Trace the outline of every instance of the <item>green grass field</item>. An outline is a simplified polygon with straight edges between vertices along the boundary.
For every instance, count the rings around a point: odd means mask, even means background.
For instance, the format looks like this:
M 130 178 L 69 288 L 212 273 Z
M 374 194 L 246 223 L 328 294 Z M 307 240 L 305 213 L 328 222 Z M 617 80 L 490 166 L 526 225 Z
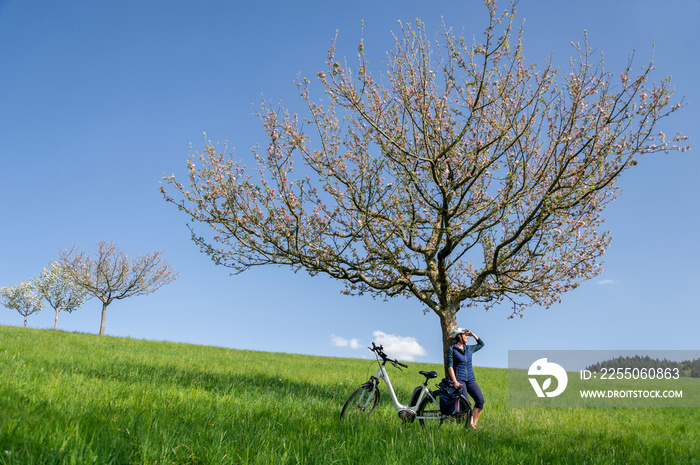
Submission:
M 700 463 L 700 408 L 509 408 L 507 404 L 507 370 L 476 367 L 476 375 L 488 401 L 476 432 L 448 424 L 428 435 L 417 423 L 401 423 L 386 392 L 376 413 L 366 421 L 343 422 L 339 418 L 340 409 L 351 392 L 377 368 L 371 361 L 257 352 L 0 326 L 0 464 L 229 464 L 281 464 L 292 463 L 345 464 L 516 464 L 539 464 L 554 463 L 592 464 Z M 413 389 L 422 379 L 417 370 L 442 370 L 438 365 L 408 363 L 409 368 L 401 372 L 390 367 L 390 376 L 400 399 L 406 403 Z

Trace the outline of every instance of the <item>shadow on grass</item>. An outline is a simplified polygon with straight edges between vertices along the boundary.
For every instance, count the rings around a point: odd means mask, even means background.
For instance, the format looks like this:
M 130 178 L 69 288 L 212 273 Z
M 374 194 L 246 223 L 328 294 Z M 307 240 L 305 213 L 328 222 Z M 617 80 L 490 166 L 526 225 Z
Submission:
M 202 368 L 188 368 L 172 364 L 153 364 L 122 360 L 94 367 L 90 367 L 79 364 L 74 365 L 63 361 L 53 361 L 50 368 L 60 373 L 67 373 L 103 381 L 114 381 L 136 386 L 147 386 L 170 387 L 186 391 L 195 390 L 202 390 L 214 395 L 236 394 L 242 392 L 265 392 L 281 396 L 310 396 L 319 400 L 336 400 L 339 393 L 330 387 L 321 383 L 295 380 L 274 375 L 257 372 L 243 373 L 239 370 L 233 370 L 229 372 L 213 371 Z M 343 390 L 339 396 L 347 395 Z

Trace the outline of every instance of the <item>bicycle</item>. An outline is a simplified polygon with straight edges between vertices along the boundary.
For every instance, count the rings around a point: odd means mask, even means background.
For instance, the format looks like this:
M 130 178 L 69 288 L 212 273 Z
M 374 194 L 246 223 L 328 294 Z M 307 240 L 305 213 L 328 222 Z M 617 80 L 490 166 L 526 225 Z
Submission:
M 370 351 L 374 352 L 379 366 L 375 375 L 353 392 L 344 405 L 340 414 L 341 419 L 351 416 L 363 416 L 368 418 L 374 411 L 380 401 L 379 381 L 383 379 L 389 391 L 398 414 L 402 421 L 410 423 L 418 419 L 422 427 L 440 426 L 445 422 L 456 422 L 468 428 L 471 422 L 472 408 L 470 401 L 462 394 L 460 398 L 459 407 L 456 414 L 448 415 L 442 414 L 440 408 L 440 397 L 439 390 L 431 390 L 427 387 L 429 380 L 439 377 L 436 371 L 419 371 L 425 378 L 423 384 L 415 388 L 407 405 L 401 404 L 398 400 L 385 367 L 387 362 L 391 363 L 396 369 L 409 368 L 405 364 L 390 358 L 384 353 L 382 345 L 376 346 L 373 341 Z

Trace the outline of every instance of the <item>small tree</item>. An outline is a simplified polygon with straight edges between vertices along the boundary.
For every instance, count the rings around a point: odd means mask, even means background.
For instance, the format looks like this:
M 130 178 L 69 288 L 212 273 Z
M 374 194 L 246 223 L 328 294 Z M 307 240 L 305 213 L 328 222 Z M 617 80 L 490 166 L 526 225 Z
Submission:
M 60 311 L 64 311 L 70 313 L 80 307 L 86 299 L 86 290 L 74 281 L 66 270 L 57 263 L 53 261 L 49 263 L 48 269 L 44 268 L 41 273 L 34 281 L 36 287 L 41 297 L 48 302 L 51 307 L 55 310 L 55 316 L 54 329 L 57 329 L 58 316 Z
M 1 296 L 5 307 L 17 310 L 19 314 L 24 317 L 24 326 L 26 329 L 27 323 L 27 318 L 29 315 L 42 310 L 42 299 L 36 287 L 30 282 L 23 282 L 16 286 L 8 286 L 0 289 L 0 298 Z
M 317 73 L 327 97 L 324 103 L 311 98 L 308 79 L 297 83 L 308 114 L 306 119 L 264 103 L 259 115 L 268 138 L 264 153 L 255 149 L 256 168 L 250 169 L 207 143 L 203 154 L 188 162 L 188 179 L 183 185 L 172 176 L 165 179 L 176 194 L 162 193 L 192 220 L 192 239 L 216 262 L 240 272 L 252 267 L 275 264 L 343 280 L 347 293 L 414 297 L 440 318 L 444 352 L 449 347 L 458 311 L 465 306 L 509 303 L 511 318 L 532 305 L 549 306 L 561 300 L 561 295 L 596 275 L 611 235 L 602 228 L 604 208 L 617 197 L 616 183 L 621 174 L 636 164 L 639 155 L 685 149 L 681 132 L 667 139 L 658 124 L 683 105 L 671 102 L 672 89 L 669 77 L 651 84 L 652 63 L 633 73 L 631 58 L 620 74 L 607 71 L 586 44 L 578 44 L 564 76 L 547 60 L 540 67 L 525 61 L 521 33 L 512 38 L 515 5 L 501 15 L 494 0 L 485 0 L 490 20 L 480 41 L 470 41 L 444 26 L 435 41 L 428 36 L 422 24 L 402 25 L 383 74 L 371 74 L 362 40 L 358 47 L 358 61 L 354 69 L 335 58 L 335 44 L 330 48 L 326 71 Z M 295 172 L 295 161 L 306 165 Z
M 114 243 L 99 242 L 97 246 L 97 252 L 94 258 L 82 251 L 78 251 L 74 248 L 69 251 L 64 251 L 60 256 L 60 265 L 75 283 L 85 289 L 88 294 L 102 301 L 102 311 L 100 331 L 99 335 L 104 335 L 106 309 L 115 300 L 119 300 L 134 296 L 148 294 L 153 292 L 176 279 L 177 274 L 161 256 L 163 252 L 155 252 L 130 259 L 128 255 L 118 249 Z

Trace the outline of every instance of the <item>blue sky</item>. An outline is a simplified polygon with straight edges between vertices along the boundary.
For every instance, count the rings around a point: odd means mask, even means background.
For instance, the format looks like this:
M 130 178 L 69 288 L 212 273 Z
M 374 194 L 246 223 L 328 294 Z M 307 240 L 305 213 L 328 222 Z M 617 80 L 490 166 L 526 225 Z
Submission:
M 347 357 L 366 357 L 371 340 L 382 340 L 398 359 L 441 362 L 440 323 L 415 300 L 399 299 L 387 301 L 341 295 L 342 283 L 274 267 L 257 269 L 235 276 L 200 253 L 190 239 L 185 217 L 160 197 L 160 178 L 172 173 L 184 179 L 190 143 L 194 151 L 203 149 L 205 131 L 212 142 L 235 148 L 234 157 L 249 161 L 253 144 L 266 142 L 252 106 L 259 104 L 262 95 L 295 111 L 304 111 L 294 84 L 297 74 L 312 78 L 323 68 L 328 46 L 338 30 L 338 55 L 354 58 L 364 19 L 364 42 L 376 73 L 382 69 L 383 52 L 393 47 L 392 29 L 419 16 L 433 32 L 441 21 L 470 35 L 480 35 L 486 10 L 476 1 L 255 1 L 66 1 L 0 0 L 0 287 L 31 279 L 63 250 L 72 246 L 92 250 L 98 241 L 113 241 L 132 254 L 161 250 L 180 275 L 178 280 L 153 294 L 114 302 L 107 310 L 106 335 L 213 345 L 233 348 Z M 622 194 L 605 213 L 614 240 L 606 255 L 603 272 L 549 309 L 530 308 L 523 319 L 507 320 L 508 308 L 461 310 L 457 321 L 484 338 L 487 344 L 475 364 L 505 368 L 509 349 L 698 349 L 700 271 L 699 221 L 700 163 L 694 149 L 686 153 L 659 154 L 644 158 L 621 179 Z M 592 47 L 605 53 L 606 68 L 620 73 L 633 49 L 639 68 L 648 62 L 654 46 L 657 79 L 671 74 L 677 97 L 685 96 L 689 105 L 661 128 L 672 135 L 680 124 L 697 146 L 700 96 L 698 91 L 700 3 L 695 0 L 595 0 L 584 2 L 554 0 L 520 0 L 519 17 L 525 20 L 525 58 L 541 64 L 550 54 L 559 65 L 567 65 L 572 41 L 582 41 L 585 29 Z M 101 303 L 93 299 L 76 312 L 59 316 L 59 330 L 99 333 Z M 49 308 L 28 318 L 31 328 L 53 328 L 53 311 Z M 22 316 L 0 306 L 0 325 L 22 325 Z

